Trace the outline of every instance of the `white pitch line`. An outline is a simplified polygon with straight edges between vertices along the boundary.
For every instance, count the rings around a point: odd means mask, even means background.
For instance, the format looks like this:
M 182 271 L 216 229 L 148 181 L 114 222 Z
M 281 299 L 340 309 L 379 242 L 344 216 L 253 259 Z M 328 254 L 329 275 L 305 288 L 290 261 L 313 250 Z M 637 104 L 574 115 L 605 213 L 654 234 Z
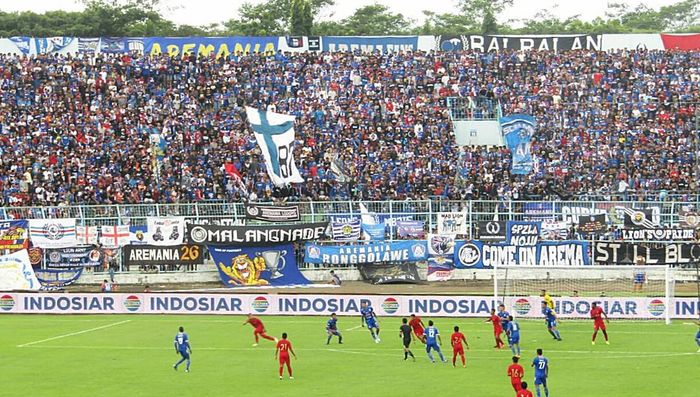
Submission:
M 68 337 L 82 334 L 99 330 L 119 325 L 127 323 L 132 320 L 125 320 L 122 321 L 105 325 L 84 330 L 70 333 L 57 336 L 41 340 L 31 342 L 19 345 L 16 346 L 19 348 L 26 347 L 34 345 L 45 342 L 51 341 Z
M 352 331 L 363 327 L 361 326 L 354 326 L 356 327 L 349 328 L 344 331 Z

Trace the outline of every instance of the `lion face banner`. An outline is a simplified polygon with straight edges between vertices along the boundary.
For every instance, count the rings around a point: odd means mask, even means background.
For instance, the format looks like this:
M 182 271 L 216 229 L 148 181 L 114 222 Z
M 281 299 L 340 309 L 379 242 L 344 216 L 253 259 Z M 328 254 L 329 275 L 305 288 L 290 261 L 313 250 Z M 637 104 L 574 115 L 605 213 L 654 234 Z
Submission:
M 208 246 L 209 251 L 217 267 L 223 284 L 227 287 L 262 286 L 279 286 L 302 285 L 311 283 L 301 273 L 298 269 L 292 243 L 274 246 L 254 247 L 230 247 Z

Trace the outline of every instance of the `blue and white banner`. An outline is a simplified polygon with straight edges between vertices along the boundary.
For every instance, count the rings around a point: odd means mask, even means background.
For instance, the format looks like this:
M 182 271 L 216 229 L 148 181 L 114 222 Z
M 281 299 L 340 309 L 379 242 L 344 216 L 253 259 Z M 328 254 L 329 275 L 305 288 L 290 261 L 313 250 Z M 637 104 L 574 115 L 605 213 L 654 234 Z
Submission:
M 151 55 L 166 54 L 170 56 L 181 56 L 185 54 L 191 53 L 197 56 L 203 56 L 207 57 L 211 56 L 222 57 L 251 55 L 255 53 L 276 52 L 279 39 L 278 37 L 261 37 L 239 36 L 233 36 L 229 37 L 150 37 L 144 39 L 144 52 Z
M 416 51 L 418 46 L 418 36 L 322 36 L 322 47 L 324 52 L 342 52 L 351 51 L 372 52 L 376 51 L 384 53 L 406 51 Z
M 39 290 L 41 286 L 37 279 L 32 267 L 27 250 L 21 250 L 8 255 L 0 256 L 0 291 L 27 290 Z
M 532 140 L 535 130 L 536 123 L 535 118 L 529 115 L 517 114 L 500 118 L 501 129 L 508 148 L 512 154 L 512 162 L 511 173 L 521 175 L 529 174 L 534 169 L 534 163 L 531 152 Z
M 305 181 L 300 174 L 294 161 L 293 153 L 295 137 L 294 126 L 294 116 L 255 109 L 250 107 L 246 107 L 248 120 L 265 159 L 268 174 L 272 182 L 277 186 L 283 186 L 293 183 L 300 183 Z
M 438 256 L 429 258 L 427 262 L 428 265 L 427 270 L 427 281 L 447 281 L 451 279 L 455 268 L 453 260 L 451 257 Z
M 512 221 L 508 221 L 506 228 L 506 243 L 510 245 L 525 246 L 533 246 L 537 244 L 540 234 L 541 226 L 541 222 Z
M 397 213 L 391 214 L 381 213 L 376 215 L 377 222 L 384 222 L 387 227 L 396 227 L 397 222 L 404 221 L 412 221 L 415 214 L 411 213 Z
M 548 219 L 554 219 L 555 217 L 554 202 L 527 202 L 523 204 L 523 220 L 528 221 L 536 221 Z
M 590 265 L 589 246 L 588 242 L 571 241 L 553 242 L 544 242 L 531 246 L 519 246 L 504 244 L 489 244 L 475 240 L 473 241 L 457 241 L 454 252 L 454 263 L 457 268 L 491 268 L 495 266 L 516 266 L 520 265 L 527 266 L 585 266 Z
M 46 249 L 46 266 L 50 268 L 62 268 L 93 267 L 103 265 L 104 256 L 101 250 L 91 246 L 85 247 L 74 247 L 55 249 Z
M 209 251 L 217 267 L 223 284 L 227 287 L 254 286 L 281 286 L 310 284 L 298 269 L 292 243 L 268 247 L 232 247 L 208 246 Z
M 84 267 L 80 267 L 76 268 L 54 269 L 39 269 L 35 270 L 36 276 L 41 285 L 43 290 L 47 290 L 57 288 L 62 288 L 70 285 L 77 281 L 82 274 Z
M 31 38 L 26 36 L 17 36 L 13 37 L 10 37 L 9 40 L 12 41 L 20 52 L 25 55 L 29 55 L 31 46 Z
M 74 38 L 70 37 L 50 37 L 46 38 L 34 38 L 35 46 L 37 53 L 41 54 L 45 54 L 54 52 L 58 52 L 68 46 L 73 42 Z
M 421 239 L 425 238 L 424 221 L 397 221 L 396 225 L 398 232 L 399 237 L 404 238 L 410 237 L 412 238 Z
M 78 38 L 78 48 L 79 52 L 92 53 L 98 52 L 100 43 L 100 38 Z
M 76 233 L 76 220 L 73 218 L 67 218 L 65 219 L 35 219 L 29 220 L 30 239 L 34 247 L 45 248 L 63 248 L 77 246 Z
M 437 214 L 437 234 L 467 235 L 467 214 L 464 212 L 451 212 L 441 213 L 443 212 Z
M 100 43 L 100 48 L 101 52 L 106 53 L 124 53 L 129 51 L 128 45 L 126 39 L 122 37 L 102 37 Z
M 345 221 L 334 222 L 336 221 L 331 222 L 331 236 L 334 241 L 356 241 L 360 240 L 361 228 L 361 222 L 359 218 L 352 218 Z
M 370 240 L 377 241 L 383 241 L 385 238 L 386 226 L 384 222 L 380 222 L 382 223 L 378 223 L 372 224 L 362 223 L 362 230 L 365 234 L 369 236 Z
M 152 237 L 148 235 L 148 229 L 146 225 L 139 226 L 129 226 L 129 245 L 147 245 L 151 240 L 152 242 Z
M 373 243 L 342 246 L 334 246 L 320 245 L 312 243 L 307 243 L 305 249 L 305 263 L 342 265 L 349 264 L 381 263 L 398 262 L 410 262 L 423 261 L 427 259 L 427 246 L 425 241 L 412 240 L 389 243 Z

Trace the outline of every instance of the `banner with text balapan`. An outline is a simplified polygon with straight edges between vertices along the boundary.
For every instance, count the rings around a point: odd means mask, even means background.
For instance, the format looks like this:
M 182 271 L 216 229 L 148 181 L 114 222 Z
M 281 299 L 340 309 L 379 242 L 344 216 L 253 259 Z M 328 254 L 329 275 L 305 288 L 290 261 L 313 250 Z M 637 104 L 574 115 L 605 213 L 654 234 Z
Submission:
M 0 314 L 11 313 L 45 313 L 68 314 L 74 313 L 167 314 L 214 314 L 301 315 L 327 316 L 332 312 L 342 315 L 358 316 L 362 301 L 370 303 L 378 316 L 406 316 L 412 313 L 425 316 L 442 317 L 468 317 L 487 318 L 491 308 L 498 304 L 493 297 L 477 296 L 361 295 L 263 294 L 187 294 L 164 293 L 160 294 L 128 293 L 102 294 L 0 293 Z M 611 319 L 663 319 L 666 310 L 671 310 L 671 317 L 679 319 L 697 318 L 700 313 L 700 302 L 695 298 L 675 298 L 669 308 L 661 298 L 619 298 L 615 297 L 595 298 L 576 298 L 560 297 L 555 300 L 555 310 L 563 318 L 589 318 L 590 304 L 598 301 Z M 542 318 L 539 296 L 507 298 L 505 303 L 515 318 Z

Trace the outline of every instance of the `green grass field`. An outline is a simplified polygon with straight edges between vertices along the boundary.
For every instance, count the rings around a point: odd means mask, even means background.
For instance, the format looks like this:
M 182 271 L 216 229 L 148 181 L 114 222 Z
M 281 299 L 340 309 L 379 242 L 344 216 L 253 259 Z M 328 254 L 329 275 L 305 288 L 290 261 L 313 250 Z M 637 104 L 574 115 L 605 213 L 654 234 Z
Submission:
M 424 394 L 434 396 L 514 396 L 505 370 L 511 359 L 510 350 L 494 351 L 490 325 L 474 319 L 435 318 L 446 344 L 453 325 L 460 325 L 472 347 L 467 353 L 467 369 L 430 363 L 420 343 L 413 346 L 418 362 L 404 362 L 398 331 L 400 318 L 381 318 L 382 342 L 375 345 L 357 317 L 340 317 L 339 326 L 345 337 L 344 344 L 325 345 L 325 317 L 263 317 L 269 334 L 278 336 L 287 331 L 299 358 L 293 364 L 295 379 L 279 381 L 272 342 L 262 340 L 259 347 L 252 348 L 252 327 L 241 325 L 245 318 L 238 316 L 211 316 L 103 315 L 88 316 L 50 315 L 2 315 L 0 319 L 0 370 L 3 380 L 0 396 L 100 397 L 163 396 L 392 396 Z M 521 320 L 523 356 L 522 363 L 526 370 L 525 380 L 531 383 L 533 374 L 529 364 L 540 346 L 550 361 L 549 396 L 633 396 L 686 395 L 700 389 L 700 358 L 693 338 L 698 326 L 679 320 L 668 326 L 659 321 L 613 321 L 610 325 L 611 345 L 590 343 L 591 325 L 590 321 L 565 321 L 561 325 L 562 343 L 551 340 L 542 321 Z M 178 359 L 171 344 L 179 325 L 183 325 L 190 336 L 193 348 L 191 373 L 173 371 L 172 364 Z M 445 350 L 451 356 L 451 348 Z

